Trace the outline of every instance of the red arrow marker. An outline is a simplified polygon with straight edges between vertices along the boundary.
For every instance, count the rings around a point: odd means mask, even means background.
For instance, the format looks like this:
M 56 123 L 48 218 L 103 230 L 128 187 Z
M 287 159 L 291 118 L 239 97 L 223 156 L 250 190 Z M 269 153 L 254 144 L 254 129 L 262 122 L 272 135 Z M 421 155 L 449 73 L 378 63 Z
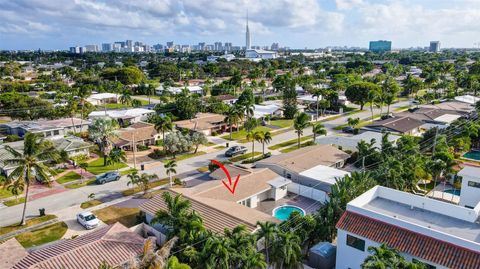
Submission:
M 233 183 L 233 187 L 232 185 L 232 181 L 231 176 L 227 169 L 224 166 L 224 165 L 219 162 L 215 160 L 211 160 L 211 162 L 215 163 L 217 165 L 223 170 L 227 177 L 229 182 L 228 181 L 228 185 L 225 181 L 222 180 L 223 185 L 233 194 L 234 194 L 236 187 L 240 178 L 240 175 L 238 175 Z

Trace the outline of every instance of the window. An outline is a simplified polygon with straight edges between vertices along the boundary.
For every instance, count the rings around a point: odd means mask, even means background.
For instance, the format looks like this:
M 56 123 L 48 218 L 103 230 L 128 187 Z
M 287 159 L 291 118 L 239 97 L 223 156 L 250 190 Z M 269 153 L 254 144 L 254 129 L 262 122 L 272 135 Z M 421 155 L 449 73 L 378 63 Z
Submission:
M 289 179 L 291 179 L 291 174 L 287 173 L 286 177 Z
M 365 251 L 365 241 L 356 237 L 349 235 L 347 235 L 347 237 L 346 242 L 348 246 L 355 248 L 361 251 Z
M 51 132 L 49 131 L 45 133 L 45 137 L 47 137 L 51 136 Z
M 53 133 L 55 135 L 59 135 L 59 130 L 54 130 Z
M 468 181 L 468 186 L 471 187 L 480 188 L 480 182 Z

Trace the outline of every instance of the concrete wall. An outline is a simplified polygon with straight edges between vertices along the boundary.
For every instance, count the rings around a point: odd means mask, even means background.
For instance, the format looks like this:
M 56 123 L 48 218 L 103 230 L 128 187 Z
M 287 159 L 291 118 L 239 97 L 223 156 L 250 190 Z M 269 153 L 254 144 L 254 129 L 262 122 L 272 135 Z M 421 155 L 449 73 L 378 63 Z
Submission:
M 326 192 L 309 187 L 302 185 L 294 183 L 290 183 L 287 188 L 288 191 L 314 200 L 323 202 L 328 200 L 328 196 Z
M 480 178 L 474 177 L 470 177 L 466 175 L 462 177 L 462 186 L 460 196 L 460 203 L 458 203 L 462 206 L 467 206 L 471 208 L 475 207 L 479 204 L 480 200 L 480 188 L 469 186 L 469 182 L 479 183 L 480 185 Z

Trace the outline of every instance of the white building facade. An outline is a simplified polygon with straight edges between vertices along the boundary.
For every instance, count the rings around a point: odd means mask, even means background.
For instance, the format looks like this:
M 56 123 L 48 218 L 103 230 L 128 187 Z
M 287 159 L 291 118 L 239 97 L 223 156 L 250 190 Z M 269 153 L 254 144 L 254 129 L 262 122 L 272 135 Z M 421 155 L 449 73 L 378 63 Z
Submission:
M 462 177 L 462 184 L 460 196 L 460 205 L 469 208 L 473 208 L 480 203 L 480 168 L 470 166 L 466 166 L 457 174 Z
M 337 248 L 336 269 L 355 269 L 360 268 L 365 259 L 371 254 L 368 250 L 369 246 L 377 247 L 384 243 L 388 246 L 395 249 L 409 261 L 417 260 L 426 264 L 427 268 L 444 269 L 448 268 L 465 269 L 480 269 L 480 226 L 478 222 L 480 214 L 480 204 L 471 209 L 429 198 L 379 186 L 376 186 L 347 204 L 347 211 L 342 216 L 337 224 Z

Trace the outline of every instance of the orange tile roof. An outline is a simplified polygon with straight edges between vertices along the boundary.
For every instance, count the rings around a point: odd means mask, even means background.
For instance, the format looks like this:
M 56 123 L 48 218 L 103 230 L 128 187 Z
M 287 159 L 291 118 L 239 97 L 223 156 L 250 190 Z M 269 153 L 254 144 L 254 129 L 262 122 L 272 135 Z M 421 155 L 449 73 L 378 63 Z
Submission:
M 140 255 L 143 251 L 143 246 L 146 239 L 131 231 L 120 223 L 117 223 L 112 225 L 100 228 L 94 231 L 78 237 L 74 239 L 66 239 L 53 244 L 33 251 L 14 266 L 13 269 L 48 269 L 52 268 L 73 269 L 96 268 L 104 261 L 113 266 L 118 266 L 127 262 L 133 257 Z
M 346 211 L 339 220 L 336 226 L 338 228 L 376 242 L 384 243 L 397 250 L 452 269 L 480 269 L 480 250 L 467 249 L 447 242 L 424 235 L 356 213 L 348 211 Z

